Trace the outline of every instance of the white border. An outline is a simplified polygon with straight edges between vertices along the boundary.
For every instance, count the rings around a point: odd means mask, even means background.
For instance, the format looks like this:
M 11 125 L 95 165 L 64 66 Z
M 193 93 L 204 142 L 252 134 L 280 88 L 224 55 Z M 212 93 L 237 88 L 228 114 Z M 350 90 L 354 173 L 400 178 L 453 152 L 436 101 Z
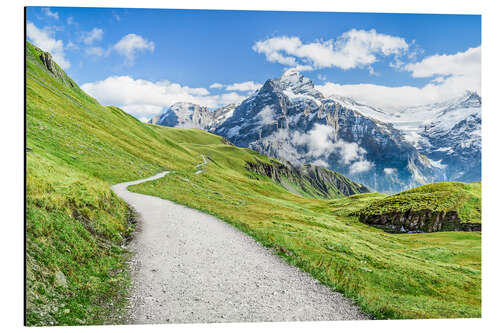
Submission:
M 226 332 L 280 331 L 295 332 L 310 330 L 317 332 L 347 331 L 362 332 L 414 332 L 431 331 L 475 332 L 492 331 L 500 326 L 498 303 L 499 296 L 499 252 L 500 223 L 498 216 L 500 185 L 498 181 L 500 148 L 500 115 L 498 84 L 500 76 L 498 65 L 499 58 L 498 35 L 500 18 L 494 1 L 450 1 L 425 0 L 411 1 L 383 0 L 373 1 L 365 0 L 331 1 L 309 0 L 295 1 L 256 0 L 241 2 L 216 0 L 206 1 L 102 0 L 62 0 L 40 1 L 3 2 L 1 11 L 2 37 L 1 68 L 1 131 L 2 147 L 1 170 L 8 185 L 2 187 L 0 224 L 2 228 L 1 249 L 2 259 L 0 263 L 1 289 L 0 326 L 7 332 L 15 330 L 33 330 L 48 331 L 52 330 L 124 332 L 137 331 L 158 331 L 187 332 L 193 331 Z M 23 27 L 23 8 L 25 6 L 70 6 L 95 7 L 233 9 L 323 11 L 420 13 L 482 14 L 483 23 L 482 62 L 484 68 L 482 85 L 483 109 L 483 290 L 483 319 L 463 320 L 418 320 L 355 322 L 320 322 L 185 325 L 111 326 L 100 327 L 48 328 L 22 328 L 23 286 L 23 160 Z

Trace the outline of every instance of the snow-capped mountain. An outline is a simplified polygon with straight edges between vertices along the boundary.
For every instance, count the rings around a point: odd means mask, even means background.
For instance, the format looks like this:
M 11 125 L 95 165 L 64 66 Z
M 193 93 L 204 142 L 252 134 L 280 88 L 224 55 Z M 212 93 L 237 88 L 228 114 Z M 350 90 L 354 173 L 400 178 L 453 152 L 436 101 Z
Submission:
M 209 131 L 213 131 L 229 117 L 231 116 L 235 106 L 234 104 L 227 105 L 214 111 L 206 107 L 191 103 L 185 102 L 178 102 L 169 107 L 159 115 L 152 117 L 149 121 L 149 123 L 172 127 L 187 128 L 197 128 Z
M 313 82 L 295 70 L 289 70 L 278 79 L 267 80 L 260 90 L 236 107 L 232 116 L 216 129 L 215 133 L 225 137 L 238 146 L 251 148 L 265 154 L 287 160 L 293 163 L 309 163 L 326 167 L 344 174 L 356 181 L 382 192 L 394 192 L 438 179 L 442 180 L 442 170 L 433 165 L 403 138 L 403 133 L 389 124 L 364 115 L 350 105 L 369 108 L 349 99 L 332 97 L 325 98 L 314 86 Z M 383 112 L 372 107 L 371 112 Z
M 422 184 L 439 181 L 479 181 L 481 177 L 481 97 L 471 91 L 458 98 L 444 102 L 395 110 L 387 110 L 360 103 L 349 97 L 333 95 L 326 97 L 314 87 L 313 82 L 295 70 L 288 70 L 280 78 L 267 80 L 263 86 L 238 105 L 229 105 L 214 111 L 191 103 L 176 103 L 150 122 L 168 126 L 204 129 L 225 137 L 237 146 L 250 148 L 267 155 L 283 159 L 296 164 L 312 164 L 322 166 L 341 173 L 380 192 L 393 193 Z
M 447 180 L 453 180 L 469 182 L 481 180 L 481 97 L 476 93 L 472 92 L 468 92 L 459 98 L 441 104 L 436 110 L 435 116 L 424 122 L 416 132 L 417 144 L 421 152 L 446 169 L 446 174 Z
M 402 132 L 405 140 L 412 144 L 418 151 L 429 159 L 429 163 L 443 170 L 444 180 L 451 181 L 455 180 L 469 182 L 481 180 L 481 110 L 482 102 L 481 98 L 476 92 L 466 91 L 463 95 L 456 98 L 437 103 L 409 107 L 397 110 L 388 111 L 361 104 L 349 98 L 337 96 L 332 96 L 345 106 L 361 113 L 366 116 L 390 123 Z

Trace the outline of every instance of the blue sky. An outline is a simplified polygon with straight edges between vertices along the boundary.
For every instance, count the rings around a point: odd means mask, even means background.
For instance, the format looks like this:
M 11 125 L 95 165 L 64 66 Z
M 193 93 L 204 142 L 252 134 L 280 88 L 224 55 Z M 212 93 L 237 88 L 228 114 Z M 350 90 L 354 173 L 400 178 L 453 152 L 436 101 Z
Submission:
M 366 103 L 388 108 L 401 107 L 406 104 L 423 104 L 453 97 L 468 89 L 480 91 L 481 17 L 476 15 L 436 15 L 308 12 L 222 11 L 48 7 L 28 7 L 27 12 L 27 34 L 30 41 L 53 54 L 69 75 L 88 92 L 104 104 L 116 104 L 139 118 L 148 118 L 173 102 L 183 99 L 213 107 L 241 100 L 269 78 L 279 77 L 286 68 L 298 68 L 315 83 L 324 94 L 348 95 Z

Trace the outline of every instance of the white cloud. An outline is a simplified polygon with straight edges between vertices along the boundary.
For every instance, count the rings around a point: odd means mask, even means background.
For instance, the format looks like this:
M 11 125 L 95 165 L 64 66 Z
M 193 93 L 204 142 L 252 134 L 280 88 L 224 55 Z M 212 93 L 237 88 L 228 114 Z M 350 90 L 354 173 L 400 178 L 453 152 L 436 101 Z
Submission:
M 339 156 L 342 163 L 349 166 L 349 173 L 357 173 L 366 171 L 371 169 L 375 164 L 365 159 L 366 151 L 355 142 L 348 142 L 341 140 L 334 141 L 334 130 L 331 126 L 322 124 L 316 124 L 309 132 L 305 133 L 294 132 L 292 136 L 292 143 L 299 145 L 306 145 L 308 150 L 307 155 L 316 159 L 319 165 L 324 166 L 326 162 L 318 157 L 326 157 L 333 153 L 337 154 Z
M 418 78 L 438 76 L 474 76 L 480 74 L 481 64 L 481 47 L 479 46 L 475 48 L 470 48 L 464 52 L 460 52 L 450 55 L 435 55 L 428 57 L 417 63 L 405 65 L 405 69 L 411 72 L 413 77 Z
M 105 50 L 100 47 L 90 47 L 85 49 L 86 54 L 91 55 L 97 56 L 101 56 L 105 55 Z
M 52 36 L 53 34 L 46 30 L 42 30 L 38 28 L 32 23 L 28 21 L 27 26 L 27 38 L 37 46 L 43 50 L 50 53 L 61 68 L 65 69 L 69 68 L 71 64 L 66 58 L 64 50 L 64 44 L 62 40 L 57 40 Z
M 214 89 L 220 89 L 224 87 L 224 85 L 220 83 L 216 83 L 218 82 L 211 84 L 209 87 L 209 88 Z
M 103 30 L 99 28 L 93 28 L 91 31 L 87 32 L 85 32 L 83 36 L 83 40 L 84 44 L 89 45 L 93 44 L 95 41 L 99 41 L 102 40 L 103 32 Z
M 53 12 L 49 9 L 51 8 L 42 8 L 42 12 L 48 17 L 58 20 L 59 18 L 58 12 Z
M 245 82 L 235 83 L 226 85 L 216 82 L 210 85 L 209 88 L 214 89 L 220 89 L 225 88 L 225 90 L 230 91 L 242 91 L 240 92 L 250 91 L 252 92 L 262 87 L 262 84 L 253 82 L 254 81 L 247 81 Z
M 395 173 L 396 171 L 397 173 L 397 169 L 393 168 L 384 168 L 383 170 L 386 175 L 391 175 Z
M 120 55 L 124 56 L 129 64 L 133 64 L 136 54 L 139 52 L 149 51 L 153 52 L 155 47 L 154 42 L 146 40 L 142 36 L 132 33 L 125 36 L 113 46 L 113 49 L 119 53 Z
M 313 165 L 325 168 L 328 168 L 329 166 L 329 165 L 325 160 L 319 159 L 311 163 Z
M 467 90 L 472 90 L 481 93 L 481 65 L 480 60 L 481 46 L 453 55 L 436 55 L 425 58 L 419 62 L 404 67 L 411 72 L 414 77 L 429 77 L 433 79 L 423 87 L 406 86 L 392 87 L 370 84 L 348 84 L 344 85 L 329 82 L 315 87 L 326 96 L 334 94 L 351 97 L 361 102 L 374 106 L 390 109 L 396 109 L 404 107 L 434 103 L 460 96 Z
M 354 161 L 359 159 L 363 159 L 365 154 L 366 154 L 366 150 L 365 150 L 356 143 L 354 142 L 346 142 L 342 140 L 338 140 L 334 145 L 338 150 L 341 156 L 342 161 L 344 164 L 348 164 Z
M 353 29 L 344 33 L 336 40 L 320 41 L 305 44 L 297 37 L 291 37 L 283 36 L 270 38 L 266 40 L 256 42 L 253 46 L 254 51 L 265 55 L 267 60 L 271 62 L 276 62 L 288 66 L 295 66 L 302 70 L 326 68 L 329 67 L 338 67 L 345 70 L 355 68 L 371 67 L 368 66 L 377 62 L 380 56 L 391 56 L 399 57 L 408 50 L 408 45 L 403 38 L 378 33 L 373 29 L 369 31 Z
M 135 79 L 129 76 L 111 76 L 104 80 L 90 83 L 86 83 L 81 86 L 84 91 L 93 96 L 102 104 L 107 105 L 115 105 L 121 107 L 127 112 L 137 117 L 150 117 L 161 112 L 162 109 L 171 105 L 177 102 L 190 102 L 209 107 L 214 108 L 226 105 L 232 103 L 240 103 L 245 97 L 234 92 L 216 95 L 211 95 L 207 89 L 203 88 L 194 88 L 167 81 L 159 81 L 155 82 L 139 79 Z
M 254 91 L 261 88 L 263 84 L 256 83 L 252 81 L 245 81 L 247 82 L 236 83 L 229 85 L 226 86 L 226 90 L 231 91 Z
M 75 18 L 71 16 L 69 17 L 68 17 L 66 21 L 68 25 L 77 24 L 74 19 Z
M 79 50 L 79 48 L 76 44 L 71 41 L 69 41 L 66 46 L 66 49 L 69 50 L 74 51 Z
M 361 160 L 354 163 L 350 166 L 349 171 L 350 174 L 354 174 L 369 171 L 374 165 L 375 164 L 371 162 L 366 160 Z
M 333 141 L 333 137 L 334 131 L 332 127 L 327 125 L 319 124 L 315 124 L 313 128 L 309 132 L 305 133 L 293 132 L 292 143 L 299 145 L 308 145 L 308 154 L 313 157 L 317 157 L 327 155 L 333 152 L 335 148 Z
M 257 115 L 261 122 L 261 124 L 266 125 L 273 124 L 275 123 L 274 116 L 274 112 L 271 106 L 266 105 Z

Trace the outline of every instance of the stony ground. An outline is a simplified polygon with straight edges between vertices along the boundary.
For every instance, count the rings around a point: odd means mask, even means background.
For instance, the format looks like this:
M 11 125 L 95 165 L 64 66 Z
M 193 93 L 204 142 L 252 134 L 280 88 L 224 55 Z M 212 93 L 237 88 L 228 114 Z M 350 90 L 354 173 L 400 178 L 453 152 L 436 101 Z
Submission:
M 221 322 L 279 321 L 350 320 L 370 319 L 359 308 L 341 294 L 331 290 L 300 270 L 291 266 L 247 235 L 228 224 L 214 217 L 160 198 L 129 192 L 127 186 L 166 176 L 166 172 L 147 179 L 115 185 L 111 188 L 139 213 L 138 231 L 129 246 L 135 255 L 131 262 L 133 286 L 130 298 L 129 323 L 198 323 Z

